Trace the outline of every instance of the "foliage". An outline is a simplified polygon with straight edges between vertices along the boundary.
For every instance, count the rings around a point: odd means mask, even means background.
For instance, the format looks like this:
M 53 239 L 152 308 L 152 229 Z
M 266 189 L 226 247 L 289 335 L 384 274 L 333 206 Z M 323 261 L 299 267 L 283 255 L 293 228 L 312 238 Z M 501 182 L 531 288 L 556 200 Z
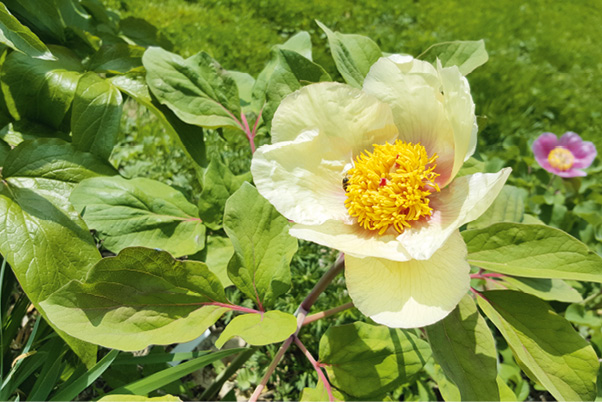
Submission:
M 602 55 L 594 40 L 602 30 L 589 3 L 549 5 L 542 0 L 520 5 L 515 16 L 501 11 L 505 4 L 488 3 L 477 9 L 463 2 L 430 3 L 332 2 L 148 1 L 87 0 L 9 1 L 0 4 L 0 121 L 0 208 L 2 212 L 0 290 L 0 400 L 128 399 L 147 400 L 217 399 L 219 389 L 235 373 L 238 396 L 247 399 L 264 374 L 270 375 L 274 399 L 339 399 L 468 400 L 524 400 L 548 392 L 558 400 L 592 400 L 600 396 L 601 325 L 602 235 L 599 158 L 585 178 L 560 181 L 536 166 L 529 145 L 541 131 L 577 131 L 602 148 L 599 80 L 594 80 Z M 256 147 L 270 142 L 271 118 L 283 98 L 309 83 L 336 80 L 360 88 L 366 73 L 383 52 L 408 53 L 442 65 L 457 65 L 470 79 L 480 121 L 479 154 L 467 162 L 461 174 L 497 171 L 508 164 L 514 169 L 509 183 L 493 205 L 462 232 L 473 270 L 472 291 L 447 318 L 421 331 L 377 327 L 350 307 L 335 251 L 297 240 L 288 235 L 290 224 L 252 185 L 249 164 Z M 236 335 L 254 348 L 231 347 Z M 190 376 L 204 367 L 209 378 L 202 381 Z M 312 306 L 329 317 L 307 315 Z M 269 363 L 275 355 L 283 360 L 278 367 Z M 145 349 L 143 356 L 121 352 Z M 532 24 L 536 15 L 548 24 Z M 139 16 L 165 28 L 158 30 Z M 282 356 L 292 342 L 298 346 Z M 570 101 L 579 92 L 580 103 Z

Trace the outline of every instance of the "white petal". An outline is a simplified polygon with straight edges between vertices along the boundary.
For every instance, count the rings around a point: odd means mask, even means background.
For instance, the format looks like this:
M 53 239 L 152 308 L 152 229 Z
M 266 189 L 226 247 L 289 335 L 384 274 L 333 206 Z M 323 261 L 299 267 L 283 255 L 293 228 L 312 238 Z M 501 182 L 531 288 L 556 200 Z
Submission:
M 372 145 L 376 143 L 381 144 L 387 141 L 392 142 L 396 139 L 397 132 L 389 106 L 380 102 L 374 97 L 352 87 L 343 84 L 326 82 L 306 86 L 283 99 L 272 120 L 272 142 L 291 141 L 304 132 L 317 130 L 320 134 L 339 139 L 342 143 L 346 143 L 355 156 L 366 149 L 372 149 Z
M 337 249 L 348 255 L 360 257 L 377 257 L 397 261 L 406 261 L 412 258 L 402 245 L 396 238 L 396 233 L 393 229 L 393 234 L 389 234 L 379 235 L 377 231 L 372 231 L 364 229 L 356 223 L 349 224 L 341 221 L 330 220 L 319 225 L 308 225 L 296 224 L 288 232 L 293 236 L 305 240 L 314 242 L 332 248 Z
M 346 197 L 342 182 L 346 165 L 351 158 L 351 151 L 341 143 L 324 135 L 319 135 L 317 131 L 307 131 L 292 141 L 286 141 L 260 147 L 254 154 L 251 166 L 251 170 L 257 190 L 286 218 L 296 222 L 313 225 L 332 219 L 347 221 L 351 219 L 344 205 Z
M 457 178 L 439 193 L 431 195 L 430 206 L 434 209 L 431 218 L 424 222 L 419 222 L 403 232 L 397 238 L 413 259 L 425 260 L 430 259 L 434 254 L 457 229 L 464 224 L 476 219 L 486 211 L 498 195 L 511 172 L 511 168 L 505 168 L 497 173 L 478 173 Z
M 455 150 L 454 165 L 452 173 L 452 179 L 466 160 L 474 153 L 476 147 L 478 126 L 477 126 L 475 112 L 475 106 L 471 96 L 470 89 L 468 82 L 456 66 L 442 68 L 438 60 L 438 71 L 441 81 L 445 101 L 443 102 L 448 118 L 453 126 Z
M 363 87 L 364 91 L 375 96 L 382 101 L 390 105 L 395 123 L 399 131 L 399 138 L 403 141 L 422 144 L 430 156 L 435 152 L 438 156 L 436 172 L 442 175 L 438 181 L 442 187 L 451 180 L 455 155 L 454 128 L 448 117 L 444 104 L 444 96 L 441 92 L 442 86 L 436 69 L 429 63 L 413 59 L 411 62 L 397 63 L 387 58 L 380 58 L 371 68 L 365 79 Z
M 469 289 L 470 278 L 469 274 L 470 268 L 466 260 L 466 246 L 457 230 L 439 251 L 428 260 L 412 260 L 405 262 L 397 262 L 379 258 L 357 258 L 345 255 L 345 274 L 348 291 L 355 306 L 364 314 L 368 316 L 376 322 L 390 327 L 403 328 L 421 327 L 432 324 L 442 319 L 452 311 Z

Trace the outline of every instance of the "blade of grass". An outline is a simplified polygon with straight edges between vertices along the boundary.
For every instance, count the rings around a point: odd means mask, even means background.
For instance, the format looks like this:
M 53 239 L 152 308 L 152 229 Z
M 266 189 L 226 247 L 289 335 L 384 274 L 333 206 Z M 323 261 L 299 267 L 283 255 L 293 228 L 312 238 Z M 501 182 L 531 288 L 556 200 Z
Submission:
M 59 337 L 49 342 L 51 351 L 43 366 L 37 379 L 27 398 L 28 401 L 45 401 L 52 390 L 56 385 L 65 366 L 65 363 L 63 359 L 64 354 L 66 351 L 66 345 Z
M 133 356 L 121 355 L 113 361 L 113 366 L 120 365 L 136 365 L 153 364 L 170 362 L 187 360 L 208 354 L 211 351 L 197 351 L 193 352 L 172 353 L 158 354 L 154 354 L 146 356 Z
M 110 392 L 109 394 L 126 394 L 145 395 L 161 387 L 177 380 L 197 370 L 198 370 L 215 361 L 236 353 L 245 352 L 248 348 L 237 348 L 235 349 L 228 349 L 205 355 L 173 367 L 161 371 Z
M 22 363 L 24 359 L 19 359 L 11 369 L 8 374 L 3 380 L 0 389 L 0 400 L 8 400 L 9 395 L 20 385 L 15 382 L 11 383 L 11 379 L 17 371 Z M 39 327 L 41 320 L 41 316 L 38 316 L 34 325 L 33 329 L 25 346 L 22 351 L 23 355 L 27 354 L 30 350 Z
M 83 375 L 81 376 L 64 389 L 58 391 L 49 401 L 71 401 L 79 394 L 89 386 L 105 372 L 115 360 L 119 353 L 119 350 L 112 350 L 106 355 L 100 361 Z
M 215 400 L 217 395 L 221 389 L 223 385 L 258 349 L 258 347 L 252 347 L 245 352 L 236 357 L 218 376 L 212 384 L 203 392 L 199 398 L 199 400 L 204 401 L 210 401 Z

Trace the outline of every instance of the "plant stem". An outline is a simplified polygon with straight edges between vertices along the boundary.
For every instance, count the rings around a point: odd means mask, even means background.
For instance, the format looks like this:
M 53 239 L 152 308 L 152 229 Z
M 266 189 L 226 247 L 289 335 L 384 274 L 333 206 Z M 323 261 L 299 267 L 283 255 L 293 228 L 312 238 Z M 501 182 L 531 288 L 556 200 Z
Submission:
M 328 310 L 317 313 L 311 315 L 306 317 L 303 322 L 303 325 L 305 325 L 320 319 L 336 314 L 340 312 L 354 307 L 353 302 L 349 302 L 342 305 Z
M 253 309 L 240 306 L 231 304 L 216 302 L 206 302 L 200 304 L 205 305 L 209 305 L 227 308 L 236 311 L 247 313 L 258 314 L 263 314 L 263 312 L 258 310 Z
M 282 344 L 276 355 L 272 361 L 260 383 L 256 388 L 248 402 L 256 402 L 259 396 L 265 387 L 271 375 L 280 361 L 286 351 L 293 342 L 294 336 L 291 336 Z
M 320 367 L 318 363 L 300 340 L 299 338 L 295 336 L 294 340 L 297 345 L 302 351 L 311 363 L 324 385 L 329 397 L 329 402 L 333 402 L 334 400 L 331 387 L 326 377 Z
M 341 253 L 331 268 L 326 272 L 299 306 L 295 314 L 297 317 L 297 327 L 295 333 L 288 338 L 283 344 L 272 361 L 260 383 L 255 390 L 248 402 L 256 402 L 258 398 L 286 351 L 297 337 L 297 335 L 302 327 L 308 312 L 319 296 L 339 273 L 344 269 L 344 254 Z

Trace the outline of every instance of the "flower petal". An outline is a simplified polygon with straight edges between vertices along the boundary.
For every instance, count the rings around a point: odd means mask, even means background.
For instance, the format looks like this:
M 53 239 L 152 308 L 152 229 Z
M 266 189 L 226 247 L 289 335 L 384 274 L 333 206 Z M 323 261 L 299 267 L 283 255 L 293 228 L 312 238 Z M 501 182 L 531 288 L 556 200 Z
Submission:
M 404 328 L 421 327 L 432 324 L 446 317 L 456 306 L 469 289 L 470 279 L 469 273 L 470 267 L 466 260 L 467 250 L 459 231 L 455 231 L 441 248 L 428 260 L 412 260 L 405 262 L 397 262 L 379 258 L 357 258 L 345 255 L 345 274 L 348 291 L 355 306 L 363 313 L 378 323 L 391 327 Z
M 552 133 L 547 132 L 542 134 L 533 142 L 532 146 L 532 150 L 537 161 L 544 169 L 548 170 L 544 165 L 546 162 L 549 167 L 549 163 L 547 163 L 548 157 L 550 152 L 559 145 L 558 139 L 556 135 Z
M 456 66 L 443 68 L 438 60 L 437 69 L 440 77 L 445 100 L 444 105 L 448 117 L 453 127 L 454 134 L 455 152 L 454 165 L 452 174 L 453 179 L 463 164 L 474 152 L 476 148 L 478 128 L 475 113 L 475 106 L 471 96 L 469 83 Z
M 397 135 L 397 130 L 394 125 L 391 111 L 388 105 L 382 103 L 372 96 L 352 87 L 338 83 L 325 82 L 306 86 L 283 99 L 272 120 L 272 142 L 291 141 L 305 131 L 319 131 L 321 135 L 337 138 L 351 149 L 354 156 L 367 149 L 371 149 L 372 145 L 376 143 L 380 144 L 394 141 Z
M 576 169 L 580 169 L 589 167 L 597 155 L 597 151 L 595 145 L 591 142 L 583 141 L 579 135 L 573 132 L 567 132 L 560 138 L 560 144 L 569 150 L 573 155 L 575 159 L 573 166 Z
M 378 257 L 396 261 L 406 261 L 412 258 L 396 238 L 396 234 L 389 234 L 379 235 L 378 232 L 364 229 L 356 223 L 350 224 L 339 221 L 331 220 L 318 225 L 308 225 L 296 224 L 289 230 L 289 234 L 300 239 L 311 241 L 332 248 L 342 251 L 347 255 L 362 257 Z
M 344 204 L 346 195 L 342 185 L 345 166 L 350 159 L 350 150 L 341 143 L 315 131 L 307 131 L 293 140 L 260 147 L 254 154 L 251 166 L 251 170 L 257 190 L 287 219 L 306 224 L 319 224 L 330 219 L 351 220 Z
M 414 259 L 423 260 L 430 259 L 435 253 L 458 228 L 464 224 L 476 219 L 486 211 L 498 195 L 511 172 L 511 168 L 504 168 L 500 172 L 487 174 L 478 173 L 457 178 L 447 187 L 440 192 L 432 195 L 430 205 L 434 209 L 430 219 L 414 224 L 411 228 L 407 229 L 397 237 L 403 247 Z
M 375 96 L 382 101 L 390 105 L 395 123 L 399 131 L 399 138 L 405 142 L 420 143 L 425 147 L 430 156 L 434 153 L 438 155 L 436 172 L 442 175 L 438 179 L 438 184 L 443 188 L 451 179 L 454 160 L 454 137 L 453 128 L 447 117 L 441 100 L 442 96 L 439 90 L 440 83 L 436 71 L 433 66 L 429 63 L 405 57 L 399 58 L 380 58 L 371 68 L 364 81 L 363 87 L 364 91 Z

